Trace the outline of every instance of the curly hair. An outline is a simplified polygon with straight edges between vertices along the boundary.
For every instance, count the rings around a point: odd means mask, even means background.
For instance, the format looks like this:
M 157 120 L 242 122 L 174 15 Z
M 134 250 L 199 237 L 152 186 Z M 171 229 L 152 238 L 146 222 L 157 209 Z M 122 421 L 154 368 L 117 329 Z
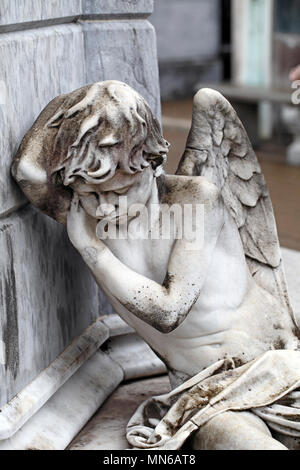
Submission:
M 106 81 L 93 84 L 85 89 L 85 94 L 74 105 L 74 96 L 71 102 L 67 99 L 47 123 L 47 127 L 58 127 L 53 149 L 52 174 L 59 172 L 64 186 L 68 186 L 78 177 L 84 178 L 87 182 L 95 184 L 112 178 L 118 168 L 130 174 L 142 171 L 151 164 L 154 169 L 164 164 L 169 147 L 169 143 L 163 138 L 160 126 L 144 99 L 136 92 L 124 83 L 116 81 Z

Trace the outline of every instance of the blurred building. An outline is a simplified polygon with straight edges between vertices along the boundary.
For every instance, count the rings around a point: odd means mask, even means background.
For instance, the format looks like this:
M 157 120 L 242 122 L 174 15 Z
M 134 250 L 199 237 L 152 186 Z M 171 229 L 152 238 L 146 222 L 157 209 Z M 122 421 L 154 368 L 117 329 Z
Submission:
M 162 100 L 178 97 L 192 96 L 198 80 L 215 82 L 223 80 L 223 66 L 221 58 L 221 31 L 220 0 L 155 0 L 155 8 L 150 20 L 156 29 L 161 91 Z

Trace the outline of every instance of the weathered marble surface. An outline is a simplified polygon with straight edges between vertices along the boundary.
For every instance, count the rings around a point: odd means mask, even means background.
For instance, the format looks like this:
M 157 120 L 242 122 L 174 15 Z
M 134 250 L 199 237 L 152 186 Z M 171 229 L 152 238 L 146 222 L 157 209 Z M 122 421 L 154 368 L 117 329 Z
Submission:
M 0 176 L 0 216 L 21 204 L 25 199 L 10 176 L 10 169 L 12 158 L 16 151 L 22 138 L 46 104 L 57 95 L 82 86 L 86 82 L 83 35 L 81 27 L 77 25 L 65 25 L 14 33 L 0 34 L 0 56 L 1 60 L 0 79 L 5 82 L 7 91 L 6 104 L 0 106 L 0 158 L 2 170 Z
M 108 327 L 109 331 L 109 337 L 111 338 L 117 336 L 130 334 L 128 333 L 134 333 L 134 330 L 123 320 L 117 314 L 113 314 L 103 318 L 103 323 Z
M 106 345 L 106 350 L 110 357 L 120 365 L 124 372 L 124 380 L 129 380 L 147 376 L 157 375 L 166 372 L 165 364 L 156 356 L 150 348 L 140 337 L 135 334 L 125 334 L 127 335 L 118 336 L 111 338 Z
M 85 330 L 79 337 L 75 339 L 71 345 L 31 382 L 8 403 L 2 407 L 0 415 L 0 440 L 8 439 L 30 419 L 52 396 L 97 350 L 107 339 L 109 335 L 109 331 L 101 319 L 97 319 L 92 325 Z
M 154 395 L 160 395 L 170 391 L 170 386 L 168 376 L 154 377 L 130 382 L 119 386 L 97 412 L 93 417 L 69 445 L 68 450 L 113 450 L 128 449 L 129 446 L 125 434 L 126 426 L 130 418 L 138 406 L 146 399 Z
M 0 297 L 1 301 L 0 338 L 3 342 L 5 351 L 5 363 L 0 365 L 0 406 L 8 401 L 54 359 L 77 336 L 97 318 L 99 309 L 98 288 L 85 265 L 69 242 L 64 228 L 29 206 L 28 206 L 3 220 L 0 225 L 0 250 L 1 254 L 0 277 Z
M 31 22 L 48 21 L 70 21 L 81 16 L 87 16 L 107 17 L 124 16 L 128 18 L 136 16 L 140 16 L 144 17 L 150 15 L 153 9 L 153 0 L 70 0 L 1 0 L 0 7 L 0 32 L 3 25 L 14 25 L 19 24 L 20 29 L 22 24 Z
M 139 16 L 148 16 L 152 13 L 153 9 L 153 0 L 110 0 L 109 2 L 106 0 L 82 0 L 82 11 L 83 15 L 89 15 L 91 14 L 102 15 L 106 17 L 119 16 L 126 16 L 126 18 L 134 17 Z
M 160 110 L 158 73 L 156 51 L 155 46 L 155 32 L 152 26 L 146 21 L 131 21 L 115 21 L 84 23 L 82 24 L 86 56 L 86 69 L 87 79 L 89 83 L 108 80 L 118 80 L 124 82 L 133 88 L 145 98 L 155 115 L 160 119 Z
M 0 450 L 63 450 L 77 434 L 104 401 L 115 389 L 123 379 L 122 369 L 104 353 L 98 351 L 87 361 L 25 425 L 11 438 L 0 442 Z

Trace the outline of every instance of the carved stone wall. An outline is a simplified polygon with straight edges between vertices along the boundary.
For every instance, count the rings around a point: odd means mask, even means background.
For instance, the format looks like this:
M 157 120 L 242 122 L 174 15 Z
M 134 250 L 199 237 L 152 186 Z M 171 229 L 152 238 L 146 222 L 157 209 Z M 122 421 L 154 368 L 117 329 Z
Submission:
M 0 186 L 0 407 L 8 401 L 63 351 L 74 338 L 96 318 L 111 309 L 103 298 L 89 272 L 67 239 L 65 228 L 59 225 L 30 206 L 10 176 L 10 165 L 21 139 L 45 105 L 58 94 L 71 91 L 88 83 L 110 79 L 125 81 L 145 97 L 155 114 L 160 118 L 160 108 L 155 33 L 153 28 L 146 19 L 152 13 L 153 0 L 56 0 L 49 1 L 40 0 L 0 0 L 0 157 L 1 161 Z

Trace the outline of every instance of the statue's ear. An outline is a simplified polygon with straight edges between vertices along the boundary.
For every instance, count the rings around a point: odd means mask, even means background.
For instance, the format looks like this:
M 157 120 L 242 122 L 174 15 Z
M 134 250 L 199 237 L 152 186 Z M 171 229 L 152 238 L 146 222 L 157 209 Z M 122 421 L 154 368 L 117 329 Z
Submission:
M 156 177 L 160 176 L 163 172 L 163 167 L 167 159 L 166 154 L 163 154 L 159 155 L 151 155 L 147 156 L 147 160 L 151 165 L 152 168 L 154 172 L 154 176 Z

